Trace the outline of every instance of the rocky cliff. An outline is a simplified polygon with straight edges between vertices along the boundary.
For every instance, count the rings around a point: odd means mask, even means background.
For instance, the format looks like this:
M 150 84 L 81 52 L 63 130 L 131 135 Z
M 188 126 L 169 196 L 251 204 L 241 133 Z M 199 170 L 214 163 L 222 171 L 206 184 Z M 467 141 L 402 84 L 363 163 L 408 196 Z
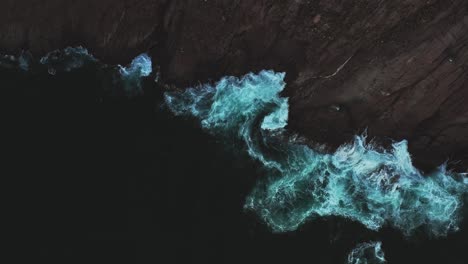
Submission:
M 185 86 L 219 78 L 224 75 L 238 75 L 267 68 L 286 72 L 288 85 L 284 94 L 290 97 L 290 117 L 289 128 L 315 142 L 324 142 L 335 146 L 366 129 L 371 137 L 409 140 L 410 148 L 420 168 L 432 168 L 450 158 L 452 168 L 466 169 L 468 165 L 468 0 L 315 0 L 269 0 L 186 0 L 138 0 L 67 1 L 59 0 L 33 1 L 5 0 L 0 11 L 0 52 L 15 53 L 22 49 L 27 49 L 37 56 L 54 49 L 72 45 L 84 45 L 97 57 L 109 63 L 125 63 L 143 51 L 149 51 L 160 70 L 164 82 L 181 86 Z

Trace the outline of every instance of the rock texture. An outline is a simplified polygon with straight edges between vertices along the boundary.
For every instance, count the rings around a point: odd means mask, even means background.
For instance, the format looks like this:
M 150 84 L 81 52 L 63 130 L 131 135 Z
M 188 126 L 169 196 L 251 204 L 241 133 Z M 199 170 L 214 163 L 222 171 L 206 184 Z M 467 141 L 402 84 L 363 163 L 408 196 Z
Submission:
M 5 0 L 0 11 L 0 50 L 10 53 L 26 48 L 39 55 L 54 49 L 72 45 L 85 45 L 98 57 L 110 63 L 125 63 L 140 52 L 149 50 L 156 64 L 160 65 L 162 76 L 165 82 L 183 86 L 216 79 L 225 74 L 238 75 L 267 68 L 288 72 L 286 94 L 290 98 L 290 129 L 317 142 L 326 142 L 335 146 L 367 128 L 369 135 L 381 138 L 408 139 L 417 163 L 421 168 L 432 168 L 450 158 L 452 167 L 462 169 L 468 168 L 468 0 L 287 0 L 165 0 L 101 0 L 64 1 L 60 0 Z

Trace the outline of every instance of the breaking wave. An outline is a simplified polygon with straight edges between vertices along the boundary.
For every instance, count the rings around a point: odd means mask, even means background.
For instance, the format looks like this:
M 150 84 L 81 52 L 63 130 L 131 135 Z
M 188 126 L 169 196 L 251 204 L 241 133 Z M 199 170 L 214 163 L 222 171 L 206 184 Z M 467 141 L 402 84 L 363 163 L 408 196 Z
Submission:
M 172 91 L 165 93 L 165 101 L 172 112 L 177 115 L 192 116 L 200 120 L 202 127 L 212 134 L 221 137 L 234 144 L 241 143 L 249 155 L 260 163 L 267 173 L 257 184 L 245 201 L 245 209 L 254 211 L 275 232 L 293 231 L 309 220 L 319 217 L 337 216 L 360 222 L 371 230 L 378 230 L 387 223 L 407 235 L 412 234 L 415 230 L 423 228 L 429 233 L 436 236 L 442 236 L 459 228 L 463 198 L 468 190 L 465 175 L 453 173 L 442 166 L 432 173 L 424 175 L 413 166 L 406 141 L 396 142 L 387 150 L 366 142 L 366 135 L 356 136 L 354 142 L 342 145 L 332 154 L 321 154 L 284 133 L 288 118 L 288 100 L 279 94 L 285 88 L 284 74 L 271 71 L 262 71 L 257 74 L 250 73 L 240 78 L 226 77 L 213 85 L 208 84 L 187 89 L 182 92 Z
M 15 69 L 28 72 L 31 71 L 40 71 L 45 67 L 50 75 L 55 75 L 59 73 L 65 73 L 89 67 L 98 74 L 108 75 L 113 76 L 114 92 L 119 95 L 121 89 L 124 94 L 131 96 L 143 94 L 142 83 L 143 77 L 148 77 L 152 72 L 152 62 L 150 57 L 145 53 L 141 54 L 134 58 L 128 66 L 114 65 L 104 64 L 97 59 L 84 48 L 79 46 L 55 50 L 46 54 L 37 61 L 33 57 L 30 52 L 24 51 L 18 56 L 6 55 L 0 55 L 0 67 L 11 69 Z
M 19 56 L 7 55 L 0 55 L 0 68 L 13 69 L 18 69 L 22 71 L 29 71 L 31 62 L 32 60 L 32 56 L 29 52 L 25 51 L 22 51 Z
M 98 62 L 98 60 L 88 53 L 88 50 L 82 47 L 68 47 L 62 50 L 56 50 L 48 53 L 40 59 L 40 63 L 46 66 L 48 70 L 49 74 L 54 75 L 58 72 L 69 72 L 73 70 L 81 68 L 88 64 L 94 64 Z

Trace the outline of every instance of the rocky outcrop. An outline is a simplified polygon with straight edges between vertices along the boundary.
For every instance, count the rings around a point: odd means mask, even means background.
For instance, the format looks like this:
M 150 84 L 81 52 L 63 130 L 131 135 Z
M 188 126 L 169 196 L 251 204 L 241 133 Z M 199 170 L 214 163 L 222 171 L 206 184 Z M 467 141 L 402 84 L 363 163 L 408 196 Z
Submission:
M 54 49 L 72 45 L 85 45 L 97 57 L 109 63 L 125 63 L 143 51 L 149 50 L 155 63 L 161 67 L 161 75 L 165 82 L 183 86 L 216 79 L 223 75 L 238 75 L 262 69 L 286 70 L 288 85 L 284 94 L 290 97 L 290 129 L 317 142 L 326 142 L 335 146 L 367 128 L 369 135 L 381 138 L 408 139 L 418 165 L 423 168 L 432 168 L 448 159 L 455 161 L 450 166 L 461 169 L 468 167 L 468 2 L 464 0 L 396 0 L 392 1 L 320 0 L 259 1 L 255 0 L 188 0 L 76 1 L 49 0 L 45 1 L 28 1 L 8 0 L 3 2 L 0 12 L 0 50 L 11 53 L 26 48 L 39 55 Z

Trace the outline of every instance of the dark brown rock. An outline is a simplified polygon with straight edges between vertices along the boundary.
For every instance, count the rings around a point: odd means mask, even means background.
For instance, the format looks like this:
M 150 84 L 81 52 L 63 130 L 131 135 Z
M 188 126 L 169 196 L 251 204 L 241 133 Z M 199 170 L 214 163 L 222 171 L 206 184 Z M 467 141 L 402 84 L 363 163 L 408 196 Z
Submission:
M 462 162 L 451 166 L 461 169 L 468 166 L 468 0 L 395 0 L 391 1 L 339 0 L 302 1 L 206 0 L 171 1 L 141 0 L 66 1 L 60 0 L 32 1 L 5 0 L 0 11 L 0 49 L 6 53 L 29 48 L 35 55 L 70 45 L 85 45 L 98 57 L 110 63 L 126 62 L 142 51 L 149 50 L 161 70 L 165 82 L 183 86 L 218 78 L 227 74 L 238 75 L 267 68 L 287 72 L 288 86 L 284 94 L 291 98 L 290 129 L 319 142 L 327 142 L 335 146 L 367 128 L 370 136 L 389 137 L 397 140 L 406 138 L 419 166 L 430 169 L 448 159 Z

